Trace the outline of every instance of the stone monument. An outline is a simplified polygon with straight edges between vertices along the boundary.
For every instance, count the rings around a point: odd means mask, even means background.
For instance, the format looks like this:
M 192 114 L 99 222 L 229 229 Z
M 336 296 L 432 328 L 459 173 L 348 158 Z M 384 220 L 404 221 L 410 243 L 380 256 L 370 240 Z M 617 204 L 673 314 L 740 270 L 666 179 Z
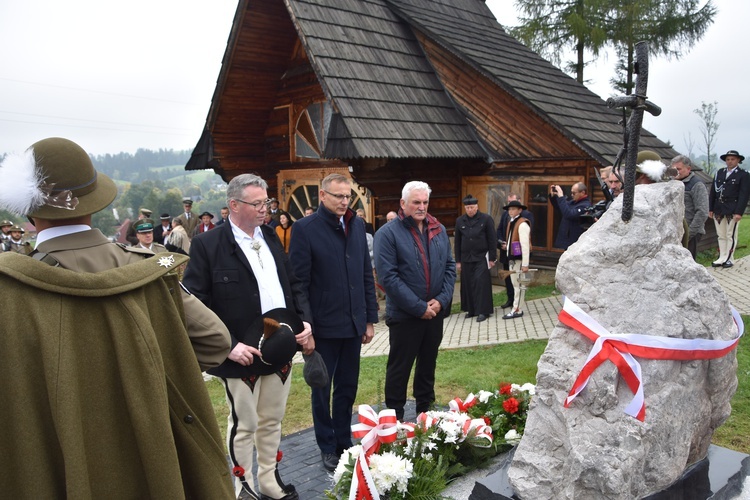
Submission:
M 735 350 L 712 360 L 635 359 L 640 364 L 644 406 L 640 415 L 632 411 L 634 390 L 609 359 L 620 362 L 628 356 L 612 355 L 593 371 L 587 385 L 565 408 L 564 404 L 595 343 L 585 335 L 559 322 L 538 365 L 536 393 L 521 442 L 516 451 L 508 475 L 518 499 L 605 499 L 642 498 L 669 487 L 690 466 L 706 456 L 714 430 L 729 417 L 731 399 L 737 387 Z M 562 255 L 556 272 L 557 288 L 573 303 L 611 334 L 640 334 L 651 338 L 710 339 L 729 344 L 738 334 L 727 296 L 706 269 L 694 262 L 689 252 L 681 246 L 684 207 L 682 183 L 674 181 L 636 187 L 633 218 L 626 223 L 621 220 L 622 197 L 618 197 L 602 218 Z M 605 348 L 600 356 L 613 354 Z

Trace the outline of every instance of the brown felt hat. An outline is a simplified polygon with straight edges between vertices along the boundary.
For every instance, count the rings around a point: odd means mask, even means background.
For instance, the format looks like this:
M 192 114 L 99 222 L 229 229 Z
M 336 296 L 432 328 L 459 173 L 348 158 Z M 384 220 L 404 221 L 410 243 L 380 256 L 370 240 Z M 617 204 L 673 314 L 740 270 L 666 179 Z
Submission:
M 47 186 L 51 186 L 50 196 L 63 195 L 69 190 L 71 196 L 78 201 L 77 205 L 71 204 L 71 208 L 63 208 L 46 204 L 26 215 L 32 217 L 52 220 L 73 218 L 98 212 L 107 207 L 117 196 L 117 188 L 113 181 L 107 176 L 96 171 L 88 154 L 78 144 L 63 138 L 48 138 L 37 142 L 31 146 L 36 164 L 40 170 Z

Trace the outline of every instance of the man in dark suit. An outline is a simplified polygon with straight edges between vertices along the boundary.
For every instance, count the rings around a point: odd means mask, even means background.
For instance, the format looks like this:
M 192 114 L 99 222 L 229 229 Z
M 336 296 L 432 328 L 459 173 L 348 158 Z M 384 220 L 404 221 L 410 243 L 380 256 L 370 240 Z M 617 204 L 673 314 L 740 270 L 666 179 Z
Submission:
M 505 241 L 507 233 L 507 229 L 510 219 L 507 211 L 503 211 L 497 231 L 498 248 L 502 250 L 499 254 L 499 260 L 503 265 L 504 270 L 509 270 L 509 261 L 507 255 L 507 242 Z M 514 289 L 510 275 L 505 278 L 505 286 L 508 300 L 500 307 L 504 309 L 513 306 L 515 296 Z M 534 218 L 533 214 L 524 208 L 520 216 L 528 220 L 533 229 Z M 514 193 L 510 193 L 507 198 L 507 202 L 516 201 L 520 201 L 518 195 Z
M 160 216 L 160 224 L 154 227 L 154 242 L 164 245 L 164 241 L 170 233 L 172 229 L 171 224 L 171 216 L 167 213 L 162 213 Z
M 720 254 L 718 259 L 712 263 L 712 267 L 732 267 L 737 240 L 739 223 L 746 208 L 750 197 L 750 175 L 739 166 L 745 158 L 735 150 L 731 150 L 720 156 L 721 160 L 726 162 L 726 168 L 719 169 L 716 173 L 709 194 L 709 211 L 708 216 L 713 219 L 716 228 Z
M 296 335 L 297 342 L 307 354 L 315 349 L 310 324 L 312 317 L 307 299 L 300 282 L 294 275 L 278 238 L 273 229 L 262 224 L 268 207 L 267 182 L 254 174 L 243 174 L 233 178 L 228 185 L 227 196 L 230 213 L 227 223 L 193 238 L 190 249 L 191 258 L 182 282 L 191 292 L 213 310 L 228 327 L 234 346 L 224 364 L 208 372 L 220 378 L 225 387 L 230 413 L 228 425 L 228 450 L 236 476 L 235 491 L 241 498 L 279 499 L 292 500 L 299 498 L 294 486 L 284 484 L 278 474 L 276 457 L 281 438 L 281 424 L 291 383 L 291 361 L 280 368 L 265 364 L 258 349 L 242 342 L 244 335 L 255 319 L 272 309 L 286 308 L 296 312 L 304 322 L 304 330 Z M 253 490 L 252 471 L 254 448 L 257 449 L 257 469 L 258 495 Z
M 331 174 L 322 181 L 319 197 L 321 203 L 316 213 L 298 220 L 293 226 L 290 250 L 290 261 L 306 292 L 313 308 L 315 345 L 326 365 L 331 379 L 326 387 L 312 389 L 312 408 L 316 439 L 324 466 L 329 471 L 335 470 L 341 453 L 352 446 L 350 425 L 352 409 L 357 394 L 361 346 L 370 342 L 374 334 L 373 323 L 377 322 L 377 304 L 372 266 L 367 243 L 364 220 L 356 215 L 349 207 L 351 188 L 350 179 L 340 174 Z M 331 389 L 333 385 L 333 403 L 331 408 Z
M 218 222 L 217 220 L 216 226 L 222 225 L 222 224 L 226 223 L 229 215 L 229 211 L 228 207 L 222 207 L 220 211 L 220 218 Z

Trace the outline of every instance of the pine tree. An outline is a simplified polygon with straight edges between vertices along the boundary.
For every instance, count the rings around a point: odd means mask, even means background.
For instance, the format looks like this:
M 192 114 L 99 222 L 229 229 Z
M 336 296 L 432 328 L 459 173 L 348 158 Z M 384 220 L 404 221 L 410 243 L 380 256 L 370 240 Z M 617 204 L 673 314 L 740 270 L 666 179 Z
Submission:
M 509 29 L 510 34 L 518 39 L 527 46 L 560 67 L 562 52 L 571 49 L 575 51 L 577 59 L 567 63 L 567 70 L 576 74 L 576 78 L 580 83 L 584 82 L 583 73 L 585 65 L 585 51 L 590 50 L 595 57 L 606 42 L 606 32 L 603 28 L 607 0 L 517 0 L 515 5 L 519 12 L 520 25 Z
M 611 80 L 613 87 L 628 96 L 634 87 L 633 67 L 635 44 L 640 41 L 647 41 L 649 45 L 649 55 L 655 57 L 661 56 L 678 59 L 698 41 L 702 38 L 708 28 L 713 22 L 717 9 L 710 0 L 704 6 L 699 8 L 699 0 L 609 0 L 610 4 L 605 21 L 608 33 L 608 43 L 614 48 L 618 58 L 616 69 L 617 76 Z

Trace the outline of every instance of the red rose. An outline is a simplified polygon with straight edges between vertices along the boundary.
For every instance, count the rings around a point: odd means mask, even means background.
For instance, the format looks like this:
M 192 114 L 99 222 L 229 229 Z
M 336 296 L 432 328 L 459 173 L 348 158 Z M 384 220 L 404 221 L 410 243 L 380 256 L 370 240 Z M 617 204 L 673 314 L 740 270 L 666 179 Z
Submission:
M 511 384 L 500 384 L 500 393 L 506 395 L 510 395 L 511 393 Z
M 491 426 L 491 419 L 485 415 L 485 416 L 482 417 L 486 425 Z
M 517 399 L 510 397 L 512 398 L 510 398 L 503 402 L 503 406 L 504 410 L 510 414 L 513 414 L 517 412 L 519 408 L 519 403 Z
M 245 475 L 245 471 L 243 467 L 239 466 L 235 466 L 232 470 L 233 475 L 237 477 L 241 477 Z
M 279 449 L 277 452 L 276 461 L 279 462 L 282 460 L 283 456 L 283 452 Z

